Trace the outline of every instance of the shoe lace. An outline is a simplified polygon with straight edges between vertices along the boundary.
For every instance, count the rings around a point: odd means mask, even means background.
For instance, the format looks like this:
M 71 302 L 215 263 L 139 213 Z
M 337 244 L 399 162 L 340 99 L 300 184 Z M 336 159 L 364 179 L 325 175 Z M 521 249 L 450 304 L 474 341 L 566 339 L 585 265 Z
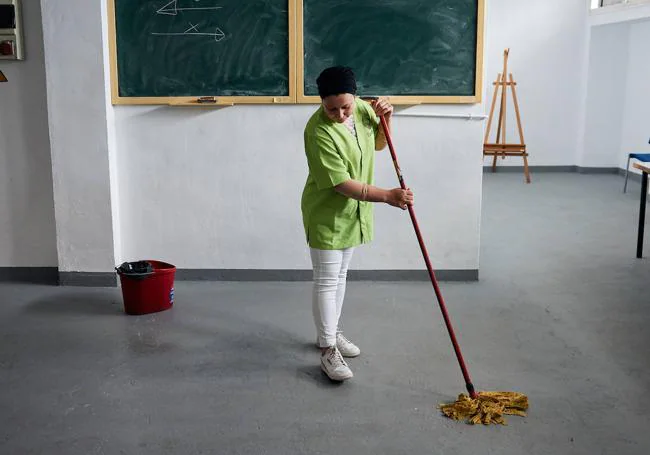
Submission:
M 339 333 L 338 335 L 337 333 L 337 341 L 342 344 L 352 344 L 343 334 Z
M 340 366 L 347 366 L 347 365 L 342 355 L 339 350 L 335 347 L 333 347 L 328 354 L 328 359 L 335 367 Z

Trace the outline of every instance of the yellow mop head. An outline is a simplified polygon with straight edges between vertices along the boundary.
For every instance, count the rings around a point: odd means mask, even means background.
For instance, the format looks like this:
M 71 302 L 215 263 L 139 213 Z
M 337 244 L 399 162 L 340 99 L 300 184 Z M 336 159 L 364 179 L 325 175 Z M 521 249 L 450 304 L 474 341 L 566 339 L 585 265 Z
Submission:
M 492 423 L 505 425 L 506 421 L 503 415 L 513 415 L 526 416 L 525 412 L 528 408 L 528 399 L 526 395 L 515 392 L 477 392 L 477 398 L 473 399 L 465 394 L 460 394 L 458 398 L 454 403 L 442 404 L 439 407 L 444 415 L 455 420 L 465 420 L 470 424 L 481 424 L 488 425 Z

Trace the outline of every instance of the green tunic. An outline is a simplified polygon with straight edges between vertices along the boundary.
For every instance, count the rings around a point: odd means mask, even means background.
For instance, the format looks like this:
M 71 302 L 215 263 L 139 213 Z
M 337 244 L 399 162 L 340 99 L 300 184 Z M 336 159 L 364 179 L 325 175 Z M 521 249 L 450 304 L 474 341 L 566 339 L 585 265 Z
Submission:
M 318 249 L 342 249 L 370 242 L 373 238 L 373 204 L 369 202 L 361 202 L 338 193 L 334 187 L 350 179 L 369 184 L 374 184 L 374 168 L 375 140 L 379 126 L 379 119 L 369 104 L 361 99 L 355 99 L 354 118 L 357 137 L 354 137 L 344 124 L 338 123 L 329 119 L 321 106 L 312 116 L 305 127 L 304 140 L 309 172 L 302 196 L 301 206 L 305 231 L 309 246 Z

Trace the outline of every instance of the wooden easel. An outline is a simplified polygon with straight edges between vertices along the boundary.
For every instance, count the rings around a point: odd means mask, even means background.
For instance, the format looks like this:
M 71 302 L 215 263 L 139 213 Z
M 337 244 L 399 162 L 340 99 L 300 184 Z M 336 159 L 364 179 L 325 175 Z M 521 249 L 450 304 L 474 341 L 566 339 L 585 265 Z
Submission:
M 531 183 L 527 159 L 528 155 L 524 140 L 517 97 L 515 88 L 516 84 L 511 73 L 507 79 L 507 64 L 509 53 L 509 49 L 505 49 L 504 54 L 504 58 L 503 73 L 498 74 L 497 79 L 493 84 L 494 90 L 491 108 L 489 116 L 487 128 L 485 133 L 483 150 L 484 156 L 493 156 L 492 171 L 496 172 L 497 159 L 499 155 L 503 160 L 507 156 L 522 156 L 524 163 L 524 171 L 526 183 Z M 506 138 L 506 94 L 508 86 L 511 87 L 520 141 L 519 143 L 507 143 Z M 494 143 L 489 142 L 489 138 L 499 87 L 502 87 L 499 111 L 499 122 L 497 127 L 496 138 Z

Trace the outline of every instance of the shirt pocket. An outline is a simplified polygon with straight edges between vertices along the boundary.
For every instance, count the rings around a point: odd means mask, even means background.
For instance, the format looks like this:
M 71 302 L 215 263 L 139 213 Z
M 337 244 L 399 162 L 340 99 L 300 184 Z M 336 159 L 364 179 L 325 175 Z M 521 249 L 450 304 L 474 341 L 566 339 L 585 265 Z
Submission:
M 359 201 L 356 200 L 352 198 L 347 198 L 347 201 L 344 207 L 343 212 L 344 216 L 348 217 L 346 218 L 355 217 L 357 214 L 359 205 Z
M 348 218 L 357 212 L 358 205 L 358 201 L 338 193 L 335 193 L 326 203 L 325 212 L 331 217 L 343 217 Z

